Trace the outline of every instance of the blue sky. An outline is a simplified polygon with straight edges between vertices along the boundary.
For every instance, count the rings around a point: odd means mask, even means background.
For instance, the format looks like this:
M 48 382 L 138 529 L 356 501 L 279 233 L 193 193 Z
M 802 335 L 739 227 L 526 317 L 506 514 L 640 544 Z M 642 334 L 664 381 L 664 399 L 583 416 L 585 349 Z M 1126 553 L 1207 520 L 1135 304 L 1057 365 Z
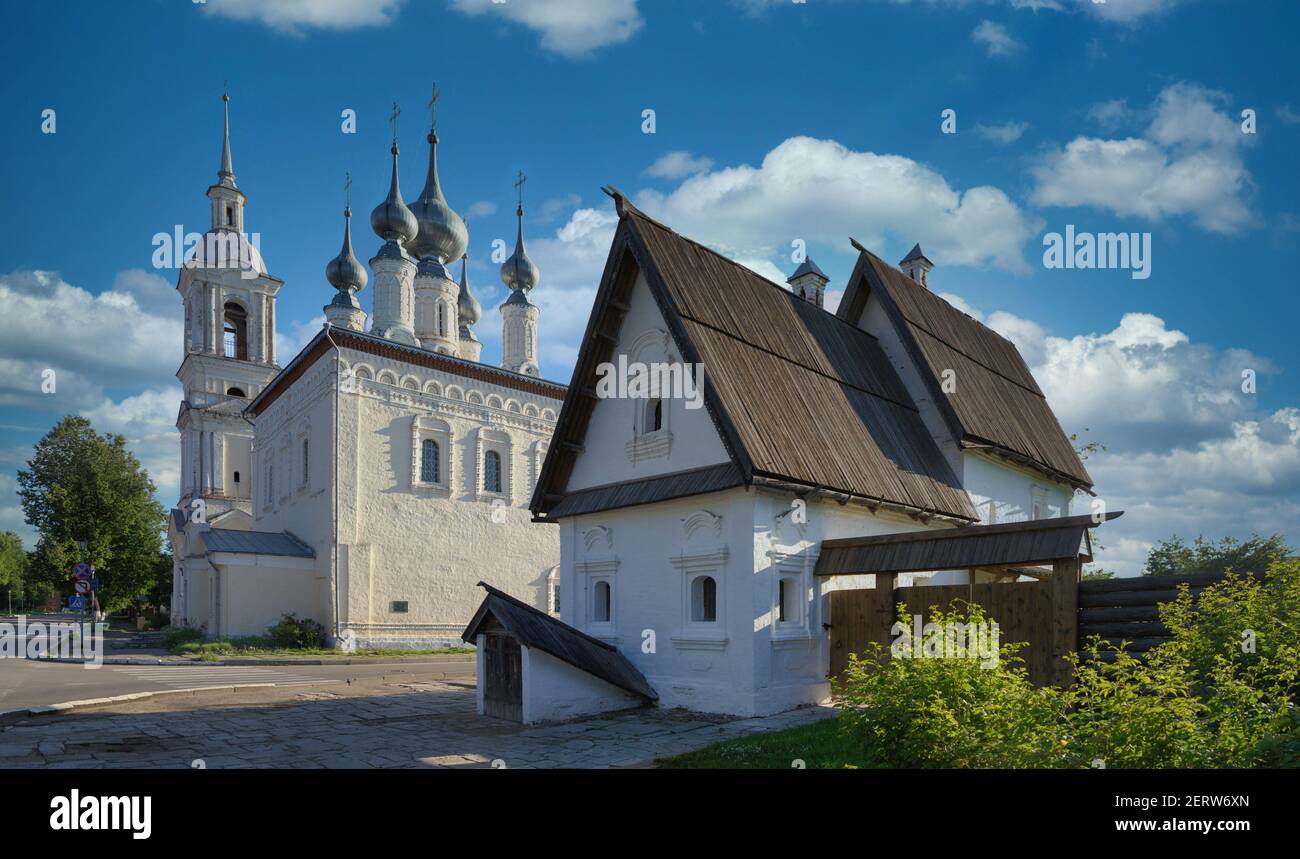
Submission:
M 1300 96 L 1290 43 L 1299 15 L 1290 3 L 1195 0 L 839 0 L 714 2 L 402 0 L 155 0 L 112 5 L 87 1 L 31 4 L 12 9 L 0 45 L 19 73 L 0 78 L 4 117 L 0 273 L 0 525 L 32 538 L 13 495 L 14 475 L 39 437 L 63 413 L 81 413 L 130 439 L 170 504 L 176 494 L 180 302 L 173 289 L 177 272 L 151 267 L 154 233 L 207 228 L 206 190 L 218 169 L 222 80 L 230 80 L 235 171 L 270 271 L 286 281 L 278 305 L 282 363 L 314 332 L 331 293 L 322 269 L 340 246 L 343 172 L 352 171 L 357 254 L 366 259 L 379 247 L 365 217 L 386 191 L 390 102 L 400 102 L 403 191 L 409 201 L 423 184 L 429 84 L 438 81 L 441 179 L 451 204 L 470 219 L 471 283 L 487 311 L 479 327 L 487 361 L 499 360 L 501 285 L 488 258 L 495 238 L 512 238 L 514 171 L 525 171 L 528 245 L 539 265 L 543 375 L 567 382 L 613 227 L 612 207 L 598 188 L 612 182 L 665 222 L 775 278 L 791 271 L 790 241 L 804 238 L 837 297 L 854 259 L 848 235 L 896 261 L 918 240 L 937 264 L 930 285 L 1019 344 L 1066 427 L 1108 444 L 1089 464 L 1104 499 L 1130 513 L 1109 529 L 1106 562 L 1136 572 L 1151 542 L 1169 534 L 1283 532 L 1300 544 L 1300 378 L 1293 332 L 1300 303 L 1293 285 L 1300 251 Z M 1045 270 L 1041 238 L 1070 224 L 1080 231 L 1151 233 L 1152 276 L 1137 281 L 1126 271 Z M 58 392 L 39 393 L 41 369 L 58 370 Z M 1240 391 L 1242 369 L 1257 371 L 1257 394 Z M 341 133 L 342 110 L 357 111 L 357 134 Z M 41 133 L 43 110 L 56 110 L 56 134 Z M 941 132 L 941 113 L 956 111 L 956 134 Z M 1254 110 L 1256 134 L 1243 134 L 1241 111 Z M 655 110 L 655 134 L 642 134 L 643 110 Z

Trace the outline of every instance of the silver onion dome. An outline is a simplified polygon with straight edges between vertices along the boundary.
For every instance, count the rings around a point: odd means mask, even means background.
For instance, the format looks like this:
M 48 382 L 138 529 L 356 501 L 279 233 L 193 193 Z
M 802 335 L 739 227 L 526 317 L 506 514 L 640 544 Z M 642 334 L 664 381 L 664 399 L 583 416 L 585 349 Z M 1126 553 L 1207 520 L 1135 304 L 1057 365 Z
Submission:
M 387 197 L 372 211 L 370 220 L 372 229 L 378 236 L 386 241 L 394 241 L 404 245 L 417 233 L 417 225 L 415 217 L 403 201 L 398 180 L 398 147 L 395 141 L 391 149 L 392 157 L 392 173 L 390 187 Z
M 501 266 L 500 275 L 503 282 L 513 291 L 526 291 L 535 287 L 539 279 L 539 270 L 526 253 L 522 232 L 523 211 L 521 205 L 517 210 L 518 225 L 517 240 L 514 252 Z
M 441 187 L 437 171 L 436 150 L 439 139 L 435 132 L 431 131 L 427 138 L 429 145 L 429 162 L 425 185 L 419 196 L 412 203 L 410 208 L 415 217 L 418 228 L 416 236 L 407 243 L 407 249 L 418 258 L 432 257 L 444 263 L 449 263 L 463 256 L 468 246 L 468 232 L 464 220 L 448 205 Z
M 471 326 L 480 321 L 482 314 L 482 307 L 470 290 L 467 278 L 467 256 L 462 254 L 462 268 L 459 287 L 458 304 L 458 316 L 462 325 Z
M 364 288 L 368 281 L 368 274 L 353 252 L 350 234 L 350 221 L 351 213 L 350 208 L 345 208 L 345 232 L 342 249 L 339 254 L 326 265 L 326 277 L 329 283 L 340 291 L 358 292 Z

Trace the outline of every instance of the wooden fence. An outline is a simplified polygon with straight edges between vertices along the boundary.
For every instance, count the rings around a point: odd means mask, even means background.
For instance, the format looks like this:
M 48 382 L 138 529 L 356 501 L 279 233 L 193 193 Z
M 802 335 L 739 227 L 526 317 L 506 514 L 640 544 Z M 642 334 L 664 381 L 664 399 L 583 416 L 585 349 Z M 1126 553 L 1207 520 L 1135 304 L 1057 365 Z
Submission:
M 868 642 L 876 641 L 887 646 L 895 639 L 890 630 L 897 619 L 898 604 L 906 604 L 909 616 L 920 614 L 928 621 L 935 607 L 945 610 L 960 608 L 963 602 L 982 605 L 987 617 L 999 623 L 1001 643 L 1023 642 L 1027 645 L 1018 652 L 1034 684 L 1069 683 L 1069 666 L 1062 666 L 1062 654 L 1084 647 L 1093 634 L 1117 644 L 1127 640 L 1127 650 L 1140 655 L 1169 638 L 1168 630 L 1160 623 L 1157 605 L 1175 599 L 1180 584 L 1188 584 L 1194 596 L 1224 576 L 1212 573 L 1079 581 L 1069 594 L 1071 569 L 1062 564 L 1060 580 L 1009 582 L 832 591 L 829 597 L 830 677 L 837 677 L 848 664 L 849 653 L 861 653 Z M 1098 659 L 1113 659 L 1113 654 L 1101 653 Z
M 1180 585 L 1187 584 L 1193 596 L 1199 595 L 1206 587 L 1224 579 L 1223 573 L 1195 573 L 1179 575 L 1153 576 L 1082 581 L 1079 586 L 1080 625 L 1079 647 L 1086 647 L 1090 637 L 1096 635 L 1117 646 L 1124 640 L 1127 652 L 1140 655 L 1168 640 L 1169 632 L 1160 621 L 1158 605 L 1175 599 Z M 1113 661 L 1114 653 L 1103 652 L 1096 654 L 1099 661 Z M 1262 574 L 1252 574 L 1261 579 Z
M 908 616 L 921 615 L 928 622 L 935 608 L 947 611 L 969 602 L 982 606 L 987 617 L 999 624 L 1000 642 L 1025 642 L 1028 646 L 1016 653 L 1024 662 L 1033 683 L 1042 684 L 1054 682 L 1056 668 L 1053 656 L 1054 636 L 1052 584 L 1046 580 L 1029 582 L 989 583 L 833 591 L 830 595 L 830 676 L 837 676 L 847 666 L 849 653 L 862 652 L 867 642 L 877 641 L 887 646 L 894 640 L 890 627 L 897 621 L 898 604 L 906 604 Z

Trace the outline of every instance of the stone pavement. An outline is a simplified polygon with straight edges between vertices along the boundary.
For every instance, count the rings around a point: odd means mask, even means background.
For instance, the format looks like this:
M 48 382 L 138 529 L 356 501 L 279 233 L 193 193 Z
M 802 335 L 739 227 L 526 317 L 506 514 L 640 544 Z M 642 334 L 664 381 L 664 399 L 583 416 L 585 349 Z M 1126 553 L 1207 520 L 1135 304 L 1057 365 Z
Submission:
M 431 680 L 383 684 L 382 688 L 333 687 L 291 691 L 254 690 L 234 697 L 205 692 L 180 705 L 139 702 L 106 710 L 36 718 L 5 727 L 0 734 L 0 768 L 414 768 L 434 767 L 595 768 L 650 766 L 655 758 L 691 751 L 725 739 L 804 724 L 835 714 L 829 707 L 808 708 L 762 718 L 732 719 L 649 708 L 549 726 L 530 727 L 476 716 L 473 685 Z

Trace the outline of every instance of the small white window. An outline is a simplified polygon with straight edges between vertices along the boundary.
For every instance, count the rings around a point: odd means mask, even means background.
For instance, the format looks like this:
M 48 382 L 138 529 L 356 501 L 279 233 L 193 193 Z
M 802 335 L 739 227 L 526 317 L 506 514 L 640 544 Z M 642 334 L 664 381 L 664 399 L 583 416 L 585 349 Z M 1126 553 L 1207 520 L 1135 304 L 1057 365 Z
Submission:
M 663 400 L 659 398 L 652 398 L 646 402 L 644 421 L 643 425 L 645 433 L 656 432 L 663 428 Z
M 548 608 L 551 613 L 558 616 L 560 613 L 560 577 L 558 567 L 550 573 L 547 580 L 548 588 Z
M 439 446 L 435 440 L 427 438 L 422 441 L 421 448 L 421 481 L 427 483 L 440 483 L 440 477 Z
M 798 584 L 796 579 L 791 577 L 780 578 L 778 589 L 777 618 L 778 622 L 793 623 L 799 622 Z
M 593 621 L 603 623 L 611 622 L 611 587 L 608 581 L 597 581 L 593 589 Z
M 716 581 L 710 576 L 697 576 L 691 582 L 691 622 L 715 622 L 717 618 L 716 597 Z
M 501 458 L 499 453 L 494 450 L 488 450 L 484 456 L 484 491 L 502 494 L 502 485 Z

